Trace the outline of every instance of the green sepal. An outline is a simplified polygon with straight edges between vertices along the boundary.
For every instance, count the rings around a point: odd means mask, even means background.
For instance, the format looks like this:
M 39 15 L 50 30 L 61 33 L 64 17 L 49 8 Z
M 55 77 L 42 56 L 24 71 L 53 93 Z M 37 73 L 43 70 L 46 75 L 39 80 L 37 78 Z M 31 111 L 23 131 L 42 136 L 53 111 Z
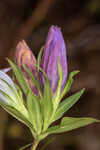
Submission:
M 37 70 L 39 73 L 41 61 L 42 55 L 44 48 L 44 46 L 42 46 L 38 55 L 37 60 Z
M 68 111 L 79 99 L 83 93 L 84 93 L 85 89 L 82 89 L 82 90 L 70 96 L 61 102 L 58 107 L 56 112 L 55 113 L 53 120 L 54 121 L 55 121 L 62 117 L 64 113 Z
M 99 122 L 100 122 L 100 121 L 93 118 L 78 118 L 68 117 L 64 117 L 61 122 L 60 125 L 54 126 L 50 128 L 48 128 L 47 132 L 48 136 L 50 134 L 54 134 L 66 132 L 73 130 L 78 128 L 83 127 L 92 123 Z
M 8 61 L 12 69 L 17 80 L 25 94 L 28 94 L 29 88 L 29 86 L 26 79 L 24 72 L 22 72 L 20 68 L 14 63 L 10 60 L 8 58 Z
M 69 91 L 73 82 L 73 78 L 77 73 L 78 75 L 79 71 L 74 71 L 70 73 L 66 84 L 61 94 L 60 99 L 62 99 L 65 94 Z
M 43 122 L 42 119 L 41 107 L 39 98 L 32 93 L 32 91 L 29 91 L 27 98 L 27 106 L 29 114 L 29 116 L 30 120 L 34 127 L 36 134 L 40 134 L 41 133 L 42 125 Z

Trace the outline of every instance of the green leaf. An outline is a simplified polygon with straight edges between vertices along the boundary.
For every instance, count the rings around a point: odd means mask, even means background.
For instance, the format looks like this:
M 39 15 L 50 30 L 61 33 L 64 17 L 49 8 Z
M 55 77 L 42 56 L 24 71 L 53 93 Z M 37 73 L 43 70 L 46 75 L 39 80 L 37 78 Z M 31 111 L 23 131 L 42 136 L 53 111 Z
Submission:
M 39 69 L 43 74 L 45 79 L 44 92 L 44 96 L 39 95 L 41 96 L 40 97 L 41 99 L 37 101 L 41 101 L 40 102 L 41 107 L 43 107 L 41 111 L 41 112 L 43 115 L 44 125 L 43 130 L 46 130 L 49 125 L 50 119 L 53 111 L 53 107 L 52 96 L 50 85 L 48 78 L 48 77 L 44 71 L 43 71 L 41 67 L 40 69 L 40 67 L 36 65 L 36 67 L 39 67 Z M 35 124 L 35 128 L 36 130 L 36 126 Z M 38 99 L 37 97 L 36 99 Z
M 14 84 L 14 89 L 11 85 L 11 84 L 6 81 L 2 79 L 0 79 L 0 98 L 3 102 L 3 99 L 5 101 L 6 99 L 6 103 L 7 103 L 15 108 L 17 107 L 17 111 L 18 109 L 21 113 L 26 115 L 27 117 L 28 114 L 26 109 L 24 105 L 24 102 L 21 90 L 20 89 L 17 85 L 15 86 Z M 13 84 L 13 81 L 12 82 Z
M 16 78 L 18 81 L 18 82 L 23 90 L 25 94 L 27 94 L 29 90 L 29 86 L 25 76 L 24 72 L 22 72 L 20 68 L 10 60 L 8 58 L 8 61 L 11 67 L 12 68 Z
M 84 92 L 85 89 L 82 89 L 82 90 L 78 92 L 67 98 L 60 103 L 56 112 L 54 116 L 53 121 L 55 121 L 62 117 L 64 113 L 68 111 L 79 99 Z
M 56 93 L 54 96 L 53 102 L 54 106 L 54 107 L 55 112 L 58 106 L 60 101 L 61 87 L 62 82 L 63 78 L 63 73 L 61 65 L 59 61 L 59 58 L 58 60 L 58 69 L 59 79 L 57 88 Z
M 77 73 L 78 75 L 79 71 L 74 71 L 70 73 L 69 76 L 68 80 L 61 94 L 60 99 L 62 99 L 65 94 L 69 91 L 71 86 L 73 82 L 73 78 Z
M 21 104 L 21 107 L 24 102 L 23 99 L 23 95 L 20 89 L 12 80 L 8 75 L 1 71 L 0 72 L 0 91 L 8 100 L 12 101 L 12 103 L 16 105 L 17 103 L 20 107 Z
M 58 59 L 58 69 L 59 79 L 56 92 L 52 100 L 53 104 L 53 112 L 50 118 L 50 123 L 54 122 L 53 121 L 54 116 L 57 109 L 59 105 L 60 101 L 60 100 L 61 86 L 63 78 L 63 73 L 62 69 L 59 58 Z
M 68 117 L 64 117 L 62 120 L 60 125 L 49 128 L 47 131 L 48 134 L 60 133 L 70 131 L 74 129 L 76 129 L 82 127 L 83 127 L 92 123 L 99 122 L 100 122 L 100 121 L 93 118 L 78 118 Z
M 33 125 L 35 130 L 37 133 L 38 134 L 40 134 L 42 126 L 42 120 L 41 107 L 39 98 L 34 95 L 30 90 L 29 93 L 27 97 L 27 105 L 30 119 Z
M 52 96 L 50 85 L 49 80 L 47 76 L 45 76 L 45 80 L 44 91 L 43 106 L 44 120 L 44 126 L 43 131 L 44 131 L 48 128 L 50 121 L 53 111 L 53 107 Z
M 25 117 L 27 116 L 25 116 L 20 112 L 16 109 L 18 108 L 15 108 L 7 104 L 3 101 L 0 100 L 0 103 L 1 107 L 2 107 L 11 115 L 18 120 L 23 123 L 27 126 L 32 130 L 33 130 L 33 127 L 31 123 L 28 118 Z
M 33 83 L 38 90 L 41 97 L 42 97 L 42 93 L 41 92 L 40 86 L 34 77 L 33 73 L 29 70 L 31 69 L 28 69 L 24 64 L 23 66 L 25 70 L 29 75 L 32 80 Z
M 37 60 L 37 69 L 38 73 L 40 69 L 40 66 L 42 55 L 44 47 L 45 46 L 42 46 L 38 55 Z
M 22 101 L 23 101 L 23 94 L 20 88 L 17 84 L 15 84 L 16 90 L 17 88 L 17 93 L 21 100 Z M 23 103 L 24 102 L 22 102 L 22 103 Z
M 0 80 L 0 91 L 8 100 L 12 102 L 12 104 L 16 105 L 17 103 L 20 107 L 20 104 L 22 107 L 23 101 L 23 97 L 21 93 L 21 89 L 19 94 L 18 87 L 20 89 L 15 83 L 14 85 L 14 83 L 10 78 L 10 83 L 8 80 L 7 82 L 7 79 L 8 78 L 9 81 L 9 76 L 7 77 L 6 79 L 1 77 Z

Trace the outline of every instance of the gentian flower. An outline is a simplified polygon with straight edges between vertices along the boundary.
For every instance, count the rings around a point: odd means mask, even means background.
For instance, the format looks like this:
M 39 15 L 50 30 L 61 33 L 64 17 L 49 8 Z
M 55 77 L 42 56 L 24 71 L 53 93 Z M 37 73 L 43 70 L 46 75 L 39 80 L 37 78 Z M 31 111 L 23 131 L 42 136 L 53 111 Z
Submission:
M 59 79 L 58 70 L 58 58 L 60 59 L 60 63 L 62 68 L 63 74 L 63 79 L 61 87 L 61 90 L 63 90 L 65 84 L 67 79 L 68 70 L 67 69 L 67 65 L 66 48 L 65 43 L 61 32 L 60 28 L 59 28 L 55 26 L 51 26 L 50 30 L 49 28 L 48 37 L 47 35 L 46 43 L 44 47 L 44 51 L 42 59 L 41 66 L 44 71 L 47 75 L 49 79 L 51 88 L 53 93 L 56 91 Z M 42 80 L 43 84 L 45 82 L 44 79 L 43 74 L 42 76 Z
M 9 65 L 10 63 L 11 68 L 7 68 L 0 71 L 0 105 L 14 117 L 26 125 L 30 130 L 34 138 L 34 142 L 31 148 L 32 150 L 36 150 L 38 143 L 46 137 L 51 134 L 55 134 L 69 131 L 90 124 L 94 122 L 100 122 L 100 121 L 93 118 L 86 118 L 88 117 L 83 118 L 67 117 L 63 117 L 60 123 L 56 125 L 52 125 L 53 122 L 61 118 L 64 114 L 66 112 L 77 102 L 84 91 L 83 89 L 67 98 L 62 101 L 61 100 L 65 94 L 69 91 L 73 81 L 73 77 L 78 73 L 78 71 L 74 71 L 69 74 L 69 77 L 67 81 L 67 77 L 68 73 L 67 66 L 66 47 L 60 28 L 55 26 L 51 26 L 49 30 L 48 34 L 44 48 L 43 54 L 41 57 L 42 49 L 38 56 L 38 60 L 36 61 L 35 57 L 32 52 L 27 45 L 24 40 L 18 43 L 16 50 L 16 63 L 14 63 L 8 59 Z M 17 81 L 19 84 L 18 86 L 6 73 L 11 69 L 12 69 Z M 26 99 L 26 101 L 23 100 Z
M 16 48 L 16 53 L 15 54 L 16 58 L 16 62 L 19 67 L 25 74 L 27 80 L 31 88 L 36 95 L 38 94 L 38 92 L 36 88 L 32 82 L 30 76 L 29 75 L 25 70 L 22 65 L 24 65 L 28 68 L 30 69 L 30 70 L 33 74 L 36 80 L 37 75 L 36 68 L 35 64 L 36 66 L 36 61 L 35 57 L 30 49 L 27 45 L 24 40 L 20 42 L 19 42 Z

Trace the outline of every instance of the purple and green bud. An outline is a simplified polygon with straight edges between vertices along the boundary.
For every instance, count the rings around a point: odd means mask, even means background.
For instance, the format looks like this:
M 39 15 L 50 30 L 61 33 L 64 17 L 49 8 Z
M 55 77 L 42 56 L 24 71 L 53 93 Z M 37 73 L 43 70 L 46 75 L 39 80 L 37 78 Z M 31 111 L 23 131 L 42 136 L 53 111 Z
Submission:
M 44 48 L 44 50 L 40 66 L 47 75 L 50 82 L 50 86 L 52 90 L 53 94 L 54 94 L 57 89 L 58 84 L 59 80 L 58 65 L 58 59 L 62 69 L 63 74 L 63 78 L 61 86 L 61 91 L 62 91 L 66 83 L 68 72 L 67 65 L 66 48 L 62 33 L 61 32 L 60 28 L 59 28 L 55 26 L 51 26 L 49 30 L 48 34 Z M 24 65 L 30 69 L 33 74 L 36 80 L 37 76 L 36 63 L 36 61 L 35 57 L 32 52 L 27 45 L 24 40 L 18 43 L 16 50 L 16 60 L 17 64 L 25 74 L 26 77 L 30 86 L 35 94 L 37 95 L 37 90 L 33 84 L 33 83 L 29 75 L 25 70 L 22 65 L 24 64 Z M 45 83 L 44 75 L 41 73 L 40 72 L 40 76 L 42 83 L 43 87 Z
M 47 75 L 49 79 L 51 88 L 53 93 L 55 93 L 55 91 L 56 91 L 59 79 L 58 68 L 58 59 L 60 59 L 60 63 L 62 68 L 63 74 L 63 79 L 61 87 L 61 91 L 62 91 L 66 83 L 68 73 L 67 62 L 66 52 L 66 48 L 62 33 L 61 32 L 60 28 L 59 28 L 55 26 L 51 26 L 49 30 L 48 35 L 46 41 L 46 45 L 45 43 L 44 49 L 41 65 L 42 68 Z M 42 81 L 44 85 L 44 78 L 42 74 Z
M 28 68 L 30 69 L 30 70 L 33 74 L 35 78 L 37 77 L 36 66 L 36 61 L 35 57 L 30 49 L 27 45 L 24 40 L 20 42 L 19 42 L 16 48 L 16 55 L 15 53 L 16 58 L 16 62 L 19 67 L 24 73 L 29 84 L 31 88 L 36 95 L 38 94 L 37 90 L 32 81 L 29 75 L 25 70 L 22 65 L 24 65 Z

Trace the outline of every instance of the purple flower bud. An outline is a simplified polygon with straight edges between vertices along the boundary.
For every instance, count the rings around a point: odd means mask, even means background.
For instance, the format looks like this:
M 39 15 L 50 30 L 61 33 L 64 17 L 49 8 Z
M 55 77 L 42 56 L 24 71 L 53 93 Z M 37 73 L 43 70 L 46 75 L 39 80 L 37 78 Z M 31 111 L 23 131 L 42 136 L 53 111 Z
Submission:
M 48 76 L 50 83 L 51 88 L 54 94 L 55 90 L 56 91 L 59 79 L 58 70 L 58 58 L 60 59 L 60 63 L 62 67 L 63 75 L 63 79 L 61 87 L 61 91 L 63 89 L 67 79 L 68 69 L 67 71 L 67 66 L 66 49 L 65 43 L 60 29 L 61 28 L 59 28 L 55 26 L 51 26 L 49 30 L 48 35 L 46 41 L 45 48 L 44 46 L 44 51 L 42 59 L 41 64 L 42 69 L 45 71 Z M 42 75 L 42 81 L 44 84 L 44 78 Z
M 36 79 L 37 75 L 36 68 L 35 64 L 36 66 L 36 61 L 35 57 L 32 52 L 27 45 L 24 40 L 20 42 L 19 42 L 16 48 L 16 53 L 15 54 L 16 58 L 16 62 L 20 69 L 25 73 L 26 79 L 27 79 L 30 86 L 34 93 L 37 95 L 37 90 L 35 86 L 33 84 L 29 75 L 25 70 L 22 65 L 23 64 L 30 69 L 30 70 L 33 74 Z

